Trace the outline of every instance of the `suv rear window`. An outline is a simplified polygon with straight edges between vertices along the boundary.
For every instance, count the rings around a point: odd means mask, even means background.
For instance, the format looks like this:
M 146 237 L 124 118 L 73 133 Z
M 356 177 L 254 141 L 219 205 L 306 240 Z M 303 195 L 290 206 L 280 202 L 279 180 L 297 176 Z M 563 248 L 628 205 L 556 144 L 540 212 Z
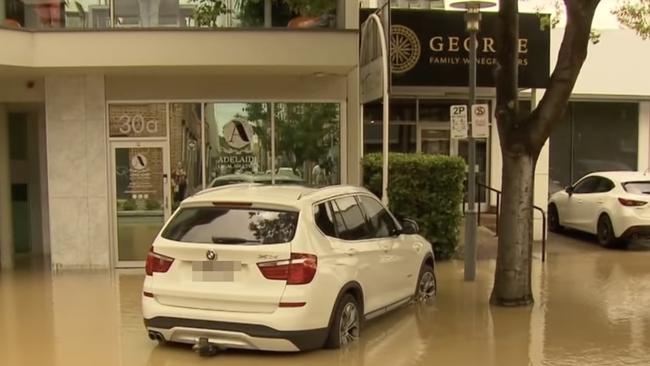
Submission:
M 626 192 L 633 194 L 650 194 L 650 181 L 639 181 L 637 182 L 631 182 L 623 183 L 623 188 L 624 188 Z
M 291 241 L 295 234 L 298 218 L 298 212 L 269 210 L 254 208 L 236 208 L 220 206 L 216 207 L 184 207 L 171 221 L 162 233 L 162 237 L 166 239 L 181 242 L 238 245 L 257 245 L 286 243 Z

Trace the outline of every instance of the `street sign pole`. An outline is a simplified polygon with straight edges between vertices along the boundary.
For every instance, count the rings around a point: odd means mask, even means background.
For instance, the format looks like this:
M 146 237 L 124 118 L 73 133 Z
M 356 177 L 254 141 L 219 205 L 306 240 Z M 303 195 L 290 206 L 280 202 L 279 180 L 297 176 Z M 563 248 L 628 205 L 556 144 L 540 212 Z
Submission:
M 476 156 L 475 141 L 473 135 L 474 120 L 473 113 L 470 113 L 470 118 L 468 129 L 468 161 L 467 198 L 468 205 L 465 220 L 465 260 L 464 277 L 465 281 L 474 281 L 476 276 L 477 247 L 476 238 L 477 222 L 476 199 L 476 173 L 475 169 L 476 163 Z M 472 109 L 475 103 L 476 81 L 476 30 L 470 27 L 470 45 L 469 96 L 469 108 Z M 468 9 L 468 14 L 473 10 Z
M 477 247 L 477 240 L 476 236 L 477 224 L 476 191 L 476 149 L 473 130 L 474 126 L 474 112 L 471 117 L 468 130 L 468 157 L 467 200 L 467 208 L 465 218 L 465 256 L 464 277 L 465 281 L 474 281 L 476 277 Z M 451 7 L 466 9 L 465 19 L 466 23 L 466 29 L 470 35 L 469 56 L 469 109 L 474 111 L 474 105 L 476 101 L 476 93 L 477 41 L 476 37 L 479 30 L 481 17 L 480 8 L 490 7 L 496 5 L 492 1 L 478 0 L 464 0 L 451 3 Z

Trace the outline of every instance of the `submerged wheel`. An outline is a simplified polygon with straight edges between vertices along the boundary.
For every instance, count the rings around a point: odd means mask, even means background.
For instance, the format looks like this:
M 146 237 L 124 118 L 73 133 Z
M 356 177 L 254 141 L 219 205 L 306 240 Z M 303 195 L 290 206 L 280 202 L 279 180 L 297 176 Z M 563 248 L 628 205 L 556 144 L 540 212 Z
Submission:
M 563 228 L 560 224 L 559 218 L 559 214 L 557 208 L 554 204 L 550 204 L 548 208 L 548 227 L 550 232 L 558 233 L 558 232 L 562 231 Z
M 421 304 L 426 303 L 433 298 L 434 298 L 437 292 L 437 283 L 434 271 L 430 264 L 424 264 L 421 269 L 416 290 L 415 294 L 415 298 L 416 302 Z
M 354 296 L 348 293 L 343 296 L 337 306 L 334 318 L 330 327 L 329 333 L 326 345 L 327 348 L 340 348 L 345 347 L 359 339 L 360 334 L 361 316 L 360 308 Z
M 601 215 L 598 221 L 597 228 L 597 237 L 598 241 L 602 246 L 610 248 L 616 246 L 618 242 L 615 236 L 612 224 L 610 218 L 606 215 Z

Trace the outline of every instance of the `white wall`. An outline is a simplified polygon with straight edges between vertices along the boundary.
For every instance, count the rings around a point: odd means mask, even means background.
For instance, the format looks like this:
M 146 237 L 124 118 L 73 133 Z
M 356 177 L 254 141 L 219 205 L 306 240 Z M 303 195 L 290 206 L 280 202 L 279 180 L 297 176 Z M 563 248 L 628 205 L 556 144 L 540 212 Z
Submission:
M 109 267 L 109 227 L 107 173 L 107 137 L 105 125 L 105 108 L 104 79 L 102 75 L 74 75 L 72 76 L 49 76 L 45 81 L 46 103 L 47 155 L 51 257 L 54 268 L 71 267 Z
M 535 171 L 534 184 L 535 188 L 534 197 L 534 204 L 546 211 L 548 198 L 549 160 L 549 142 L 547 141 L 539 155 Z M 493 100 L 491 134 L 490 157 L 490 186 L 501 191 L 502 183 L 502 156 L 496 120 L 494 113 L 496 109 L 496 100 Z M 543 229 L 542 216 L 538 211 L 534 209 L 534 217 L 533 236 L 534 240 L 542 240 Z M 496 206 L 496 194 L 491 193 L 490 204 Z M 538 101 L 542 94 L 538 92 Z
M 625 97 L 623 96 L 636 96 L 650 100 L 650 72 L 648 72 L 648 63 L 650 59 L 650 43 L 641 39 L 634 31 L 620 29 L 622 30 L 605 30 L 601 32 L 600 42 L 596 44 L 590 44 L 587 59 L 583 66 L 574 89 L 574 95 L 595 95 Z M 564 29 L 554 29 L 551 33 L 551 69 L 553 68 L 557 59 L 557 54 L 562 40 Z
M 234 101 L 261 100 L 345 100 L 347 96 L 347 81 L 345 76 L 328 76 L 322 77 L 287 75 L 187 75 L 174 75 L 170 73 L 164 75 L 142 76 L 134 75 L 106 77 L 106 100 L 181 100 L 185 99 L 204 100 L 230 100 Z

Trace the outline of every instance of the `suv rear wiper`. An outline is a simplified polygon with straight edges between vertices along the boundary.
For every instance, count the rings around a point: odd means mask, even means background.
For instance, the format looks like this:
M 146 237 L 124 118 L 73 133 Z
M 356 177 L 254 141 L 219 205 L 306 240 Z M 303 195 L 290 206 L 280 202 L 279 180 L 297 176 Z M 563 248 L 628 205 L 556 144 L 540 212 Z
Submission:
M 237 244 L 256 243 L 260 243 L 260 241 L 258 240 L 249 240 L 244 238 L 236 237 L 221 237 L 213 236 L 212 238 L 212 242 L 216 244 Z

